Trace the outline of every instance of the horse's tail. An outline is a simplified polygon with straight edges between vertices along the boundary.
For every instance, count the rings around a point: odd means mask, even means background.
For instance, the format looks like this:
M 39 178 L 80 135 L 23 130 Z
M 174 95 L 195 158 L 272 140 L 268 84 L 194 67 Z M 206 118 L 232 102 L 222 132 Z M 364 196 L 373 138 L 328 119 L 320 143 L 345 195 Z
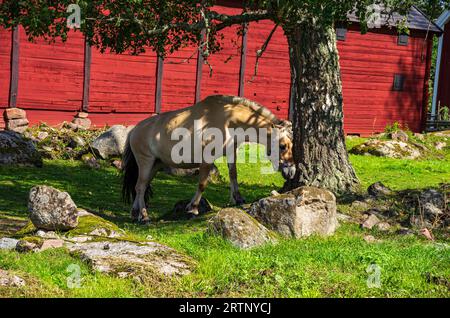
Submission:
M 130 135 L 129 133 L 126 141 L 125 148 L 122 160 L 122 198 L 124 202 L 129 203 L 134 200 L 136 196 L 136 192 L 135 187 L 138 179 L 139 173 L 139 168 L 134 154 L 131 148 L 130 143 Z M 144 199 L 147 204 L 149 198 L 152 194 L 152 190 L 150 185 L 148 185 L 145 192 Z
M 124 202 L 129 203 L 136 198 L 136 192 L 135 188 L 138 178 L 139 170 L 136 159 L 133 153 L 130 145 L 129 134 L 127 139 L 123 156 L 122 161 L 122 198 Z

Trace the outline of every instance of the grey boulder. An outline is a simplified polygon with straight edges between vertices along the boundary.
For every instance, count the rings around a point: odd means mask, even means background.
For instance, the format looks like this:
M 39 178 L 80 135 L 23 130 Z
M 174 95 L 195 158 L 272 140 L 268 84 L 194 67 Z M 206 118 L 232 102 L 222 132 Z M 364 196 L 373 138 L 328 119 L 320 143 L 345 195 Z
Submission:
M 107 159 L 112 157 L 121 156 L 124 152 L 127 137 L 130 132 L 135 126 L 126 127 L 122 125 L 114 125 L 94 140 L 91 146 L 95 153 L 103 159 Z
M 264 226 L 252 217 L 243 211 L 237 208 L 226 208 L 221 210 L 213 217 L 208 221 L 208 232 L 212 234 L 221 236 L 225 239 L 231 242 L 234 246 L 245 249 L 262 245 L 267 243 L 276 241 L 274 235 Z
M 33 165 L 38 167 L 42 167 L 42 159 L 40 154 L 34 145 L 31 141 L 27 140 L 20 134 L 13 131 L 8 131 L 0 131 L 0 165 L 13 165 L 17 164 L 28 165 Z
M 250 206 L 249 213 L 270 229 L 275 231 L 286 237 L 293 237 L 298 238 L 313 235 L 311 234 L 326 235 L 330 235 L 334 233 L 338 225 L 336 207 L 336 198 L 330 191 L 320 188 L 304 186 L 280 195 L 264 198 L 254 203 Z
M 32 187 L 29 194 L 28 208 L 30 213 L 30 220 L 36 228 L 51 231 L 59 230 L 61 231 L 73 229 L 78 225 L 78 212 L 75 204 L 68 193 L 60 191 L 52 187 L 43 185 Z

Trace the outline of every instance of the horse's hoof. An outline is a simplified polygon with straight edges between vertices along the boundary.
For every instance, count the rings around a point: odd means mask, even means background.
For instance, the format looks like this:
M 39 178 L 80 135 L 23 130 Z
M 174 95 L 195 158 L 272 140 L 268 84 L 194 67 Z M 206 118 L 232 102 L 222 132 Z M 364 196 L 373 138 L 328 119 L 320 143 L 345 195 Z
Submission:
M 232 204 L 238 206 L 242 205 L 246 203 L 244 197 L 243 199 L 240 195 L 236 197 L 233 197 L 231 201 L 232 201 Z
M 189 220 L 194 219 L 196 219 L 199 215 L 198 211 L 196 212 L 187 212 L 187 217 Z
M 140 225 L 147 225 L 151 222 L 150 221 L 149 219 L 141 219 L 143 220 L 139 220 L 138 223 Z

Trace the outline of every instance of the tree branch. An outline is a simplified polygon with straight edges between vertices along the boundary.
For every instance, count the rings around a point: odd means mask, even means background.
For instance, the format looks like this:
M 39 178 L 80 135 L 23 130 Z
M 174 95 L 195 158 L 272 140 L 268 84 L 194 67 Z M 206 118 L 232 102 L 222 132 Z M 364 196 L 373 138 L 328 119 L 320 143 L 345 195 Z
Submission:
M 259 60 L 262 56 L 266 49 L 270 41 L 278 26 L 278 24 L 277 23 L 271 31 L 267 38 L 260 49 L 256 52 L 256 60 L 254 69 L 254 73 L 252 77 L 249 81 L 249 82 L 253 82 L 257 74 L 259 62 Z

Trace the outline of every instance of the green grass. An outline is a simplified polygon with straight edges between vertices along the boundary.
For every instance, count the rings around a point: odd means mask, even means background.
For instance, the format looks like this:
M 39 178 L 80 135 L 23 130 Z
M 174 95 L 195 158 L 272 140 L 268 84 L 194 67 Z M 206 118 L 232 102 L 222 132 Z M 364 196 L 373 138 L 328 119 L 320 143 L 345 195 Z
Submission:
M 311 237 L 299 240 L 290 239 L 283 240 L 276 245 L 270 245 L 247 251 L 240 250 L 219 238 L 205 235 L 206 221 L 210 215 L 187 221 L 167 221 L 173 205 L 179 200 L 190 198 L 196 190 L 196 177 L 174 177 L 160 173 L 153 182 L 154 196 L 149 207 L 154 221 L 148 227 L 129 223 L 129 206 L 120 201 L 120 178 L 115 168 L 90 169 L 76 161 L 46 160 L 43 168 L 0 167 L 0 220 L 25 219 L 27 215 L 27 198 L 29 189 L 36 184 L 47 184 L 69 192 L 79 207 L 95 211 L 99 215 L 113 222 L 137 238 L 144 238 L 150 235 L 156 240 L 169 245 L 193 257 L 197 264 L 193 273 L 182 278 L 159 281 L 146 281 L 139 283 L 132 279 L 120 279 L 93 272 L 82 262 L 61 249 L 29 254 L 18 254 L 14 252 L 0 252 L 0 268 L 8 269 L 22 275 L 29 283 L 25 289 L 0 289 L 0 296 L 51 297 L 129 297 L 174 296 L 313 297 L 449 297 L 448 280 L 450 276 L 450 252 L 445 242 L 433 243 L 419 237 L 405 237 L 362 230 L 357 225 L 343 224 L 331 238 Z M 438 186 L 442 182 L 450 180 L 450 161 L 437 159 L 412 161 L 350 155 L 350 158 L 364 187 L 378 180 L 397 190 Z M 261 175 L 260 168 L 269 164 L 265 162 L 257 164 L 238 164 L 238 173 L 242 194 L 250 202 L 270 194 L 271 190 L 281 188 L 283 180 L 279 174 Z M 218 164 L 222 179 L 206 188 L 205 197 L 218 209 L 228 205 L 229 197 L 227 170 L 225 164 Z M 81 288 L 67 288 L 67 278 L 72 274 L 66 271 L 71 263 L 79 266 L 82 279 Z M 369 288 L 366 283 L 370 274 L 366 270 L 373 263 L 381 269 L 381 288 Z M 362 239 L 366 233 L 381 239 L 380 243 L 367 243 Z M 357 144 L 363 140 L 355 138 L 348 143 Z

